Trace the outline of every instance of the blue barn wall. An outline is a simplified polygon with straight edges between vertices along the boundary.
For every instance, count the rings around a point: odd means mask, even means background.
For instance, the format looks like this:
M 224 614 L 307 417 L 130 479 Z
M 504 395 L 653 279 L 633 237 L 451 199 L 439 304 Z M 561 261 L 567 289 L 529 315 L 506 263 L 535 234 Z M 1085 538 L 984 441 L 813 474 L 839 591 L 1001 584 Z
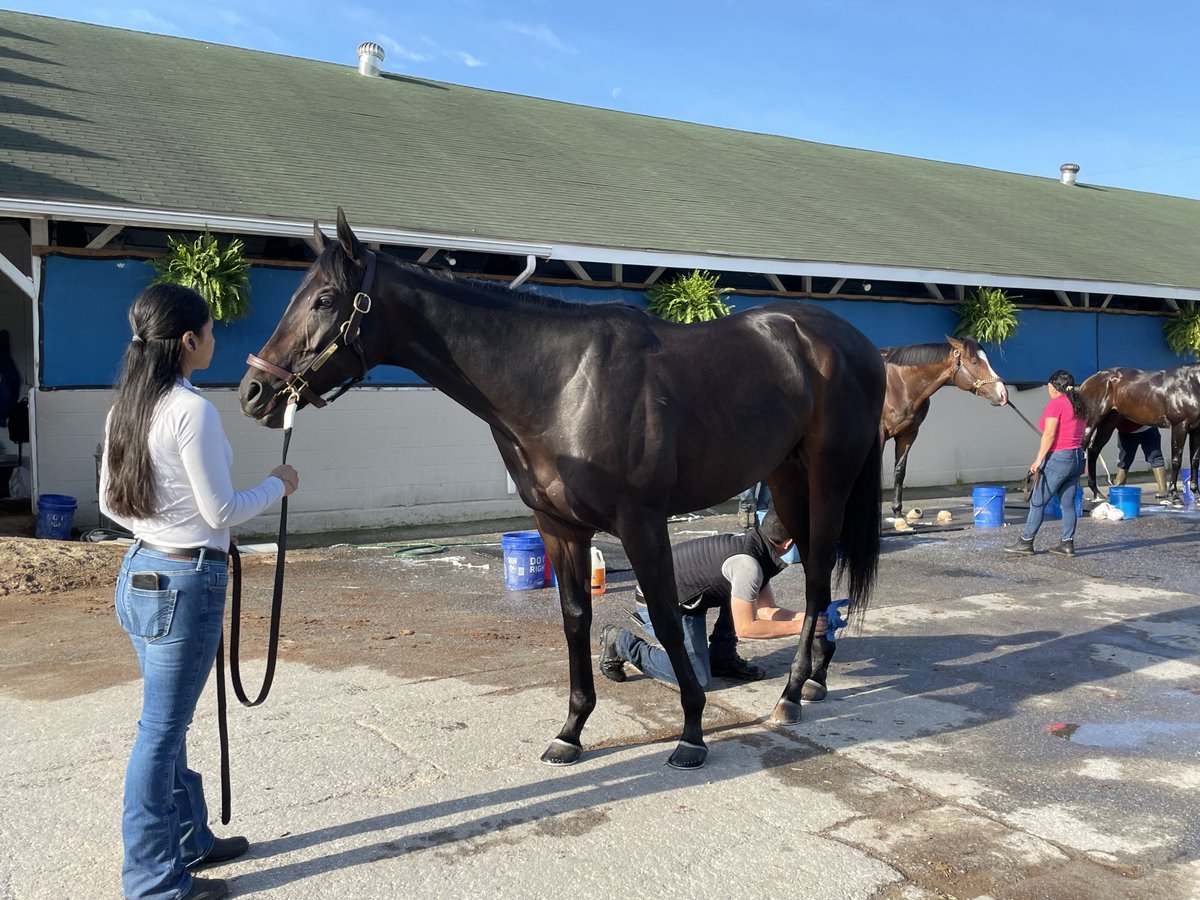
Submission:
M 109 387 L 113 382 L 130 336 L 127 315 L 130 302 L 154 275 L 148 262 L 130 259 L 89 259 L 52 255 L 46 257 L 41 301 L 42 385 L 47 388 Z M 1078 310 L 1021 309 L 1018 334 L 1000 349 L 988 348 L 995 370 L 1009 383 L 1042 383 L 1055 368 L 1067 368 L 1080 381 L 1099 369 L 1118 365 L 1157 370 L 1182 363 L 1164 344 L 1161 317 Z M 262 348 L 304 274 L 301 269 L 255 266 L 250 270 L 251 313 L 244 321 L 216 325 L 217 349 L 210 369 L 195 374 L 198 385 L 235 385 L 246 371 L 245 356 Z M 880 347 L 939 341 L 956 327 L 954 306 L 890 301 L 804 300 L 824 307 L 849 320 Z M 637 290 L 537 285 L 531 288 L 540 294 L 574 302 L 622 302 L 644 308 L 645 294 Z M 424 383 L 407 369 L 385 366 L 370 371 L 367 385 L 419 385 Z M 772 301 L 776 298 L 731 294 L 727 299 L 740 311 Z

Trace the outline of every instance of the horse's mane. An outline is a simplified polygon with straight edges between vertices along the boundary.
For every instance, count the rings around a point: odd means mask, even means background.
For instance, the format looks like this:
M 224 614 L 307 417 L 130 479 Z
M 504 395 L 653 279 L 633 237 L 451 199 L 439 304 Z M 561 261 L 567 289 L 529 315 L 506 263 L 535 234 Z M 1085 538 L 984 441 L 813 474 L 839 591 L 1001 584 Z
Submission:
M 881 349 L 884 362 L 899 366 L 915 366 L 943 362 L 951 352 L 951 346 L 948 342 L 915 344 Z M 968 356 L 977 356 L 980 350 L 978 343 L 972 338 L 964 338 L 962 342 Z
M 510 307 L 516 304 L 566 312 L 603 308 L 622 308 L 646 314 L 644 309 L 619 300 L 588 303 L 565 301 L 523 288 L 511 290 L 506 283 L 477 279 L 445 270 L 435 269 L 386 257 L 398 269 L 413 276 L 438 281 L 465 297 L 472 297 L 493 307 Z M 316 259 L 315 271 L 341 293 L 352 293 L 358 289 L 358 275 L 352 262 L 337 243 L 332 242 Z

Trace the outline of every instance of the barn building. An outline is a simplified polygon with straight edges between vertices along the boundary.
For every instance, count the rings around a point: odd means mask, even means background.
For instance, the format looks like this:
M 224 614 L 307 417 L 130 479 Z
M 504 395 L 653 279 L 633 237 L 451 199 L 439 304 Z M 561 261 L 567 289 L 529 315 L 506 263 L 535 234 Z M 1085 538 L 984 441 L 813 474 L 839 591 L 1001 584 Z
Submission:
M 652 284 L 698 268 L 718 274 L 737 310 L 782 299 L 820 304 L 849 319 L 880 346 L 936 341 L 953 332 L 963 293 L 979 286 L 1004 288 L 1020 305 L 1021 330 L 991 360 L 1009 385 L 1034 387 L 1060 366 L 1082 378 L 1110 364 L 1160 368 L 1180 363 L 1162 341 L 1165 316 L 1200 299 L 1200 201 L 1092 185 L 1049 160 L 1047 177 L 1034 177 L 718 128 L 428 81 L 380 69 L 381 49 L 365 43 L 344 66 L 6 11 L 0 20 L 0 318 L 30 401 L 30 444 L 17 447 L 0 428 L 0 464 L 27 466 L 34 492 L 74 495 L 80 524 L 97 521 L 95 455 L 117 365 L 129 336 L 125 312 L 172 236 L 241 237 L 253 262 L 250 317 L 218 328 L 218 357 L 197 379 L 218 407 L 236 453 L 234 484 L 252 482 L 278 461 L 280 436 L 241 417 L 235 392 L 247 354 L 263 345 L 313 255 L 312 221 L 330 228 L 339 205 L 363 240 L 396 258 L 584 302 L 617 300 L 642 305 Z M 301 412 L 290 456 L 305 480 L 292 505 L 292 525 L 303 531 L 499 517 L 523 512 L 485 425 L 405 369 L 381 368 L 331 408 Z M 907 472 L 910 486 L 1018 478 L 1033 451 L 1032 438 L 1015 415 L 948 388 L 939 393 Z M 1043 394 L 1013 395 L 1027 414 L 1037 414 Z

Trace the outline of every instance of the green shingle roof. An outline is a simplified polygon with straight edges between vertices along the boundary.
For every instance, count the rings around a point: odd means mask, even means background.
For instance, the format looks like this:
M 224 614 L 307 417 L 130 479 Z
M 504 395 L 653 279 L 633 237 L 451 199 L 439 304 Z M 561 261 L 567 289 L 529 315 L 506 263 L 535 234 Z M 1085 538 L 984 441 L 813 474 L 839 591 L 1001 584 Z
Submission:
M 910 267 L 1200 289 L 1200 201 L 1039 178 L 629 114 L 392 75 L 366 79 L 351 65 L 338 65 L 10 12 L 0 14 L 0 196 L 285 219 L 331 219 L 336 205 L 344 205 L 353 224 L 499 239 L 784 260 Z

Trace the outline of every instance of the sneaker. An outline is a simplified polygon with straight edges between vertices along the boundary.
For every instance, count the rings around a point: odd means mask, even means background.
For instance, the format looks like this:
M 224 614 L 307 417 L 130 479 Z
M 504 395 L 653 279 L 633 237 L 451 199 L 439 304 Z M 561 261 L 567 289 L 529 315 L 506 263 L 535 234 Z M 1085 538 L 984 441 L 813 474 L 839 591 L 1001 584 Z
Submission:
M 219 900 L 228 894 L 228 883 L 222 879 L 209 879 L 195 876 L 192 880 L 192 885 L 188 892 L 183 896 L 181 900 Z
M 1074 557 L 1076 553 L 1073 540 L 1063 540 L 1056 546 L 1051 548 L 1049 552 L 1056 554 L 1070 557 Z
M 765 670 L 761 667 L 749 663 L 735 654 L 731 659 L 718 661 L 714 659 L 711 664 L 711 672 L 714 677 L 723 677 L 746 682 L 761 680 L 765 675 Z
M 1003 548 L 1004 552 L 1027 555 L 1032 555 L 1035 553 L 1033 540 L 1027 540 L 1022 537 L 1014 544 Z
M 602 633 L 602 649 L 599 662 L 599 668 L 602 674 L 611 681 L 618 682 L 626 682 L 627 676 L 624 667 L 624 662 L 617 651 L 616 642 L 622 630 L 613 625 L 606 625 Z
M 205 857 L 187 866 L 190 871 L 195 871 L 227 862 L 240 857 L 248 851 L 250 844 L 245 836 L 234 836 L 227 838 L 215 838 L 212 848 Z

